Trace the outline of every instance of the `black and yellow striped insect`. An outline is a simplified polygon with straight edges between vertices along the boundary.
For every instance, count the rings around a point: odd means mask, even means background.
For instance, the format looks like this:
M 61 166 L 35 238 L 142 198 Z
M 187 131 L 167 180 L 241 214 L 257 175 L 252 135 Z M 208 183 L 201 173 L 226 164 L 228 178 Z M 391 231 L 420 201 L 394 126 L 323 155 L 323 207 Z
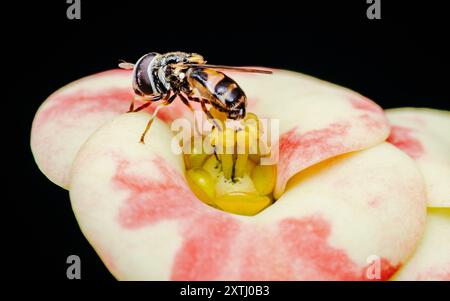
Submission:
M 143 56 L 134 64 L 123 62 L 118 65 L 124 69 L 133 69 L 132 85 L 136 96 L 131 103 L 129 112 L 137 112 L 147 107 L 153 102 L 162 101 L 155 110 L 139 141 L 143 143 L 145 136 L 158 112 L 161 107 L 171 104 L 178 96 L 182 102 L 191 109 L 190 101 L 199 102 L 204 112 L 210 120 L 214 119 L 206 105 L 211 105 L 219 111 L 227 113 L 227 118 L 237 120 L 245 117 L 247 103 L 245 93 L 234 80 L 216 69 L 227 69 L 245 72 L 272 74 L 270 70 L 207 64 L 201 55 L 195 53 L 173 52 L 162 54 L 151 52 Z M 134 108 L 134 99 L 146 102 L 138 108 Z M 220 127 L 215 122 L 215 126 Z

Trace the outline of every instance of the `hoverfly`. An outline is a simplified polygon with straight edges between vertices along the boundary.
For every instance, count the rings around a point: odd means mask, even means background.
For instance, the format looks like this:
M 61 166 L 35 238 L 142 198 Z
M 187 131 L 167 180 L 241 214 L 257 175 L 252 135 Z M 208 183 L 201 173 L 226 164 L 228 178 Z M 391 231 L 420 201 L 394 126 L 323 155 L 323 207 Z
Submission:
M 209 119 L 213 121 L 215 126 L 220 129 L 219 125 L 214 122 L 214 117 L 205 105 L 210 105 L 221 112 L 225 112 L 228 118 L 236 120 L 244 118 L 246 114 L 246 96 L 244 92 L 235 81 L 223 73 L 214 69 L 226 69 L 247 72 L 271 74 L 272 71 L 260 69 L 207 64 L 203 57 L 197 53 L 173 52 L 162 54 L 151 52 L 141 57 L 135 64 L 124 62 L 120 63 L 119 67 L 125 69 L 133 69 L 132 85 L 136 95 L 130 104 L 129 112 L 137 112 L 147 107 L 153 102 L 162 101 L 156 108 L 140 138 L 140 142 L 144 143 L 144 138 L 160 108 L 170 104 L 178 97 L 192 111 L 190 101 L 199 102 L 203 111 Z M 134 99 L 146 102 L 138 108 L 134 108 Z

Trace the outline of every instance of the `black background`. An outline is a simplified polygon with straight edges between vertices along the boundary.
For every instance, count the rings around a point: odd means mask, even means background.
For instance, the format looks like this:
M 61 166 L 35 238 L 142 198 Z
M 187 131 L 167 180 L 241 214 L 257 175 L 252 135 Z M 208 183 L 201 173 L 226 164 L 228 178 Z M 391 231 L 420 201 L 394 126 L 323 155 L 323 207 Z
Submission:
M 83 279 L 113 279 L 81 233 L 72 212 L 67 192 L 48 181 L 35 165 L 29 146 L 31 123 L 36 110 L 50 93 L 71 81 L 90 74 L 115 67 L 119 59 L 134 61 L 148 51 L 166 52 L 176 50 L 197 52 L 204 55 L 210 63 L 233 65 L 258 65 L 289 69 L 312 75 L 353 89 L 374 100 L 384 108 L 414 106 L 449 109 L 448 80 L 448 47 L 449 25 L 445 18 L 445 8 L 429 1 L 414 2 L 410 1 L 382 1 L 381 20 L 368 20 L 366 16 L 367 1 L 314 1 L 314 5 L 304 3 L 288 4 L 278 1 L 266 2 L 192 1 L 179 4 L 175 2 L 137 1 L 116 4 L 110 1 L 81 1 L 81 20 L 67 20 L 66 15 L 67 4 L 62 0 L 56 1 L 26 3 L 16 2 L 13 7 L 3 6 L 2 17 L 3 47 L 8 52 L 2 57 L 7 76 L 7 98 L 4 102 L 3 121 L 7 121 L 6 130 L 15 145 L 6 163 L 12 167 L 6 178 L 8 195 L 7 204 L 12 206 L 12 214 L 5 208 L 3 212 L 4 220 L 9 222 L 5 229 L 13 238 L 12 243 L 5 246 L 11 252 L 5 260 L 13 264 L 15 275 L 22 278 L 66 280 L 66 257 L 74 253 L 81 257 Z

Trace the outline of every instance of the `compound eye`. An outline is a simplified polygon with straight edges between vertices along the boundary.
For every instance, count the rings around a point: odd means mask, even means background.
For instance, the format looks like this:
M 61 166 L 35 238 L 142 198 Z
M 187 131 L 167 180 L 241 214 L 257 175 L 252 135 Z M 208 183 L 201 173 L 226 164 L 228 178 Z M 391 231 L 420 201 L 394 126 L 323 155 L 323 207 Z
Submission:
M 154 52 L 146 54 L 139 59 L 135 65 L 133 77 L 133 87 L 136 94 L 141 95 L 150 95 L 154 93 L 148 74 L 148 67 L 152 61 L 159 53 Z
M 151 60 L 160 53 L 152 52 L 150 52 L 146 54 L 141 57 L 138 61 L 138 63 L 141 61 Z

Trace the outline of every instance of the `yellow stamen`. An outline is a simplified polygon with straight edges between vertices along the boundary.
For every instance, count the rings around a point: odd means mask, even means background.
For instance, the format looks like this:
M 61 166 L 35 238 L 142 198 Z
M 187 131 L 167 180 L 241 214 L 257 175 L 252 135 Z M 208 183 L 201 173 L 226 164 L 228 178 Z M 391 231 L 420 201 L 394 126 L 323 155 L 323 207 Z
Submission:
M 242 154 L 237 154 L 237 157 L 235 165 L 235 170 L 234 177 L 239 178 L 243 177 L 247 168 L 248 154 L 246 153 Z
M 251 175 L 251 174 L 253 170 L 256 165 L 256 164 L 253 160 L 249 159 L 248 161 L 247 159 L 246 171 L 245 169 L 246 174 Z
M 257 154 L 249 154 L 249 159 L 256 163 L 259 163 L 260 161 L 260 156 L 257 152 Z
M 206 154 L 192 154 L 188 156 L 189 164 L 190 168 L 192 168 L 201 167 L 205 160 L 206 160 L 207 156 Z
M 220 197 L 227 194 L 238 192 L 254 193 L 256 194 L 258 193 L 249 175 L 237 179 L 233 181 L 226 179 L 222 174 L 217 180 L 215 188 L 216 192 L 216 197 Z
M 200 168 L 195 168 L 187 171 L 187 180 L 194 194 L 200 199 L 206 203 L 211 205 L 214 204 L 215 194 L 215 187 L 214 182 L 210 174 L 204 170 Z
M 223 173 L 226 179 L 231 179 L 231 177 L 233 173 L 234 162 L 233 161 L 233 155 L 231 154 L 221 154 L 220 157 L 222 168 Z
M 250 193 L 246 193 L 237 192 L 233 193 L 227 194 L 215 200 L 216 205 L 221 209 L 228 212 L 237 214 L 242 215 L 251 216 L 256 214 L 271 204 L 270 198 L 256 194 Z
M 215 181 L 218 178 L 222 168 L 221 165 L 220 161 L 218 161 L 214 155 L 212 155 L 206 160 L 203 166 L 203 169 L 209 173 Z
M 252 172 L 251 177 L 255 186 L 255 187 L 260 194 L 265 195 L 270 194 L 273 190 L 275 186 L 276 180 L 276 169 L 274 165 L 259 165 L 254 167 Z
M 188 182 L 196 196 L 205 203 L 228 212 L 243 215 L 255 215 L 273 202 L 272 194 L 276 179 L 276 165 L 259 166 L 260 158 L 265 155 L 259 148 L 259 138 L 262 127 L 257 116 L 251 113 L 247 113 L 247 117 L 233 126 L 220 129 L 215 128 L 212 132 L 202 138 L 205 145 L 214 146 L 215 154 L 205 154 L 192 147 L 191 154 L 185 155 Z M 222 113 L 220 120 L 225 121 L 225 117 Z M 216 111 L 215 118 L 219 115 Z
M 190 151 L 188 152 L 190 153 L 185 156 L 185 162 L 187 166 L 188 169 L 192 168 L 201 167 L 204 162 L 208 156 L 207 154 L 203 153 L 202 148 L 202 144 L 200 143 L 194 143 L 196 139 L 191 139 Z

